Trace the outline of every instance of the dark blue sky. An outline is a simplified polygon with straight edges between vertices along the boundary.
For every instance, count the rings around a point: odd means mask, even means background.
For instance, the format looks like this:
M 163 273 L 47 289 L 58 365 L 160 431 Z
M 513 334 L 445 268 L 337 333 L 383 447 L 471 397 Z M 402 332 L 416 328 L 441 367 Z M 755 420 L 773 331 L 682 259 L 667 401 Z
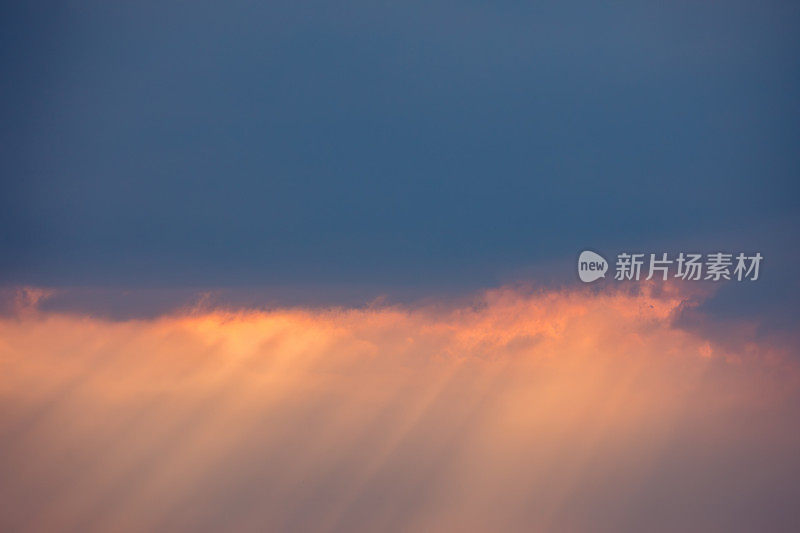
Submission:
M 97 2 L 5 2 L 0 20 L 1 107 L 0 281 L 57 286 L 269 286 L 347 284 L 418 287 L 488 285 L 514 277 L 545 278 L 572 262 L 579 249 L 731 249 L 771 253 L 774 293 L 796 273 L 800 155 L 800 5 L 795 2 L 636 2 L 601 5 L 594 2 L 224 2 Z

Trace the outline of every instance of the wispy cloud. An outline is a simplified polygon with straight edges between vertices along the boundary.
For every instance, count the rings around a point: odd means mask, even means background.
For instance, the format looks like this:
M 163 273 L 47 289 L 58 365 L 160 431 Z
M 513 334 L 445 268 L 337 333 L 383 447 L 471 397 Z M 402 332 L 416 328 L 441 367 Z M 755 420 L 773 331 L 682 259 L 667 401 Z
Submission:
M 676 287 L 645 286 L 637 292 L 506 288 L 485 293 L 470 303 L 258 311 L 204 307 L 147 320 L 116 321 L 27 309 L 0 322 L 0 526 L 31 531 L 253 530 L 428 531 L 637 531 L 788 530 L 798 522 L 800 432 L 796 423 L 800 389 L 794 346 L 759 341 L 746 326 L 728 330 L 728 342 L 676 326 L 676 319 L 699 298 Z

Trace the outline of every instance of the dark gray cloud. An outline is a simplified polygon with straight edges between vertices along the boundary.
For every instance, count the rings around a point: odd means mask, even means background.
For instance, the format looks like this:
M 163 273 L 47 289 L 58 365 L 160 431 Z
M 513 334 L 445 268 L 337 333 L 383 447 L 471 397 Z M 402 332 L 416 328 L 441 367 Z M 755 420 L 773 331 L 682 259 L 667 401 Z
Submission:
M 522 3 L 417 4 L 233 2 L 222 8 L 206 3 L 138 3 L 131 5 L 84 3 L 6 7 L 3 19 L 2 180 L 0 275 L 6 284 L 161 286 L 209 286 L 350 283 L 414 286 L 442 284 L 486 285 L 522 269 L 541 274 L 544 265 L 571 256 L 583 246 L 614 249 L 660 242 L 677 246 L 701 233 L 712 248 L 721 235 L 789 223 L 779 245 L 790 245 L 797 237 L 798 50 L 796 37 L 800 10 L 791 2 L 596 6 L 586 1 L 532 6 Z

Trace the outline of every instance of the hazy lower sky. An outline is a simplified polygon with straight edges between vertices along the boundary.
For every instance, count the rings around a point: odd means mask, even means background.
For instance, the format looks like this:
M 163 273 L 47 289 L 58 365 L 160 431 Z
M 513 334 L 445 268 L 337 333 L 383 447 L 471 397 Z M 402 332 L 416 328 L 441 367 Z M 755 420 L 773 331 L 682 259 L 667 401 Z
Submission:
M 348 532 L 665 532 L 796 532 L 800 523 L 800 426 L 800 374 L 796 344 L 759 340 L 751 323 L 726 328 L 723 340 L 675 323 L 703 297 L 675 288 L 644 285 L 644 290 L 491 291 L 463 305 L 383 306 L 361 309 L 197 310 L 145 320 L 112 321 L 22 307 L 15 318 L 0 318 L 0 529 L 9 531 Z

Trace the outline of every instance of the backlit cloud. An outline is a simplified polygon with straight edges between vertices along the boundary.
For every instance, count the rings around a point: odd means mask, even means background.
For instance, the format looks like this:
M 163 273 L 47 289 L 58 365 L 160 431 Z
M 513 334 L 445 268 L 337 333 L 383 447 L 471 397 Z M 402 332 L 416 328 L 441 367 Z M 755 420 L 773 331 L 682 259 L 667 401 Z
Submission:
M 120 321 L 35 311 L 43 292 L 27 292 L 20 312 L 0 322 L 0 529 L 40 531 L 263 531 L 278 530 L 319 531 L 789 531 L 798 525 L 800 431 L 796 423 L 800 394 L 794 347 L 760 341 L 746 324 L 729 331 L 725 340 L 676 327 L 676 319 L 699 298 L 678 288 L 643 285 L 637 292 L 506 288 L 488 292 L 467 303 L 357 308 L 195 309 L 147 320 Z

